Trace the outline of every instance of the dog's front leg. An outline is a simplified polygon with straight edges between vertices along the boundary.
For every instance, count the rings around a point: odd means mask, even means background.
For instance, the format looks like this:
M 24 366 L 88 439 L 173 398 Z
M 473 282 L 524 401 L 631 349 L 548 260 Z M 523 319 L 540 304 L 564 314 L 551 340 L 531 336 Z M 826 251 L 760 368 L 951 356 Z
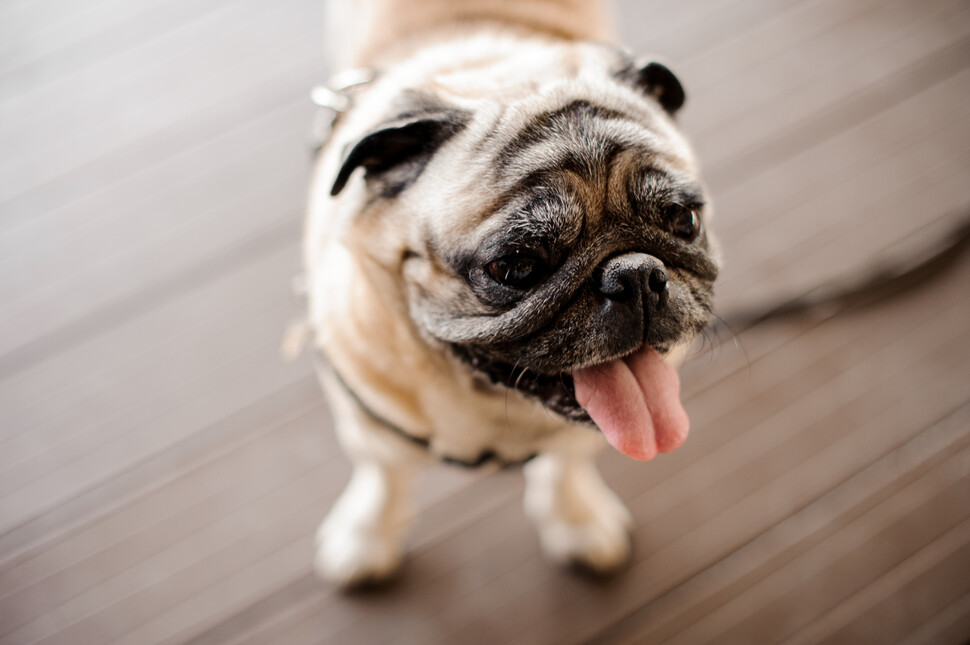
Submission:
M 316 542 L 315 568 L 321 576 L 343 587 L 384 580 L 394 574 L 400 565 L 403 556 L 407 527 L 411 518 L 410 497 L 412 473 L 408 470 L 373 461 L 359 462 L 355 463 L 351 480 L 330 512 L 317 531 Z
M 378 426 L 344 397 L 330 389 L 330 399 L 337 417 L 337 434 L 346 453 L 353 463 L 353 473 L 350 481 L 317 531 L 316 542 L 315 568 L 322 577 L 344 587 L 379 581 L 392 577 L 399 567 L 403 557 L 408 527 L 413 516 L 411 496 L 416 464 L 408 453 L 409 447 L 398 445 L 401 439 L 386 436 L 387 430 Z
M 632 526 L 632 519 L 627 509 L 613 491 L 608 488 L 597 471 L 592 454 L 585 455 L 545 453 L 526 465 L 525 510 L 538 527 L 542 548 L 546 555 L 557 563 L 578 566 L 599 573 L 610 573 L 628 560 L 631 549 L 629 533 Z

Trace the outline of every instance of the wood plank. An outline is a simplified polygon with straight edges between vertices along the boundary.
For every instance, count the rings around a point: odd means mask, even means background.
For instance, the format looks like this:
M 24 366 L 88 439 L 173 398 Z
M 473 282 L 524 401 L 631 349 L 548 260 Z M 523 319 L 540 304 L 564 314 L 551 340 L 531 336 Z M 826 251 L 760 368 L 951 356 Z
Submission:
M 221 275 L 192 276 L 201 279 L 189 290 L 182 291 L 169 303 L 120 323 L 110 335 L 102 333 L 44 363 L 0 389 L 0 400 L 4 403 L 1 468 L 5 469 L 70 437 L 80 435 L 93 424 L 104 422 L 107 413 L 114 413 L 151 398 L 183 381 L 187 370 L 200 370 L 244 351 L 247 341 L 269 340 L 270 336 L 254 336 L 275 326 L 279 337 L 288 312 L 297 313 L 285 286 L 292 269 L 294 246 L 291 241 L 282 250 L 270 248 L 243 270 Z M 47 409 L 40 404 L 46 394 L 55 396 L 58 402 Z M 116 386 L 106 390 L 105 384 Z
M 944 216 L 963 212 L 969 207 L 962 180 L 970 161 L 966 111 L 954 121 L 944 100 L 964 95 L 968 72 L 874 119 L 855 136 L 840 137 L 761 177 L 746 190 L 740 189 L 722 197 L 724 213 L 754 212 L 724 231 L 723 245 L 752 249 L 743 265 L 726 265 L 719 293 L 733 303 L 770 301 L 830 281 L 841 275 L 852 275 L 881 251 Z M 913 115 L 927 116 L 931 135 L 913 142 Z M 795 175 L 801 177 L 800 199 L 778 187 L 767 189 L 777 178 L 790 183 Z M 937 115 L 942 122 L 963 124 L 941 130 L 932 119 Z M 780 242 L 790 249 L 783 257 L 775 252 Z M 904 136 L 885 136 L 887 126 Z M 765 201 L 757 207 L 755 195 L 760 195 Z M 818 267 L 810 272 L 802 270 L 805 265 Z M 773 203 L 772 190 L 779 200 Z
M 920 5 L 910 2 L 884 3 L 806 39 L 802 23 L 795 21 L 780 25 L 774 36 L 782 40 L 779 50 L 739 68 L 741 56 L 762 50 L 745 51 L 746 41 L 734 43 L 738 52 L 723 52 L 721 57 L 705 56 L 693 61 L 684 72 L 698 81 L 687 86 L 697 98 L 684 109 L 683 124 L 692 135 L 713 189 L 730 188 L 757 171 L 765 171 L 800 149 L 814 145 L 928 87 L 967 64 L 965 55 L 959 56 L 959 45 L 967 39 L 970 20 L 964 3 L 945 1 Z M 735 66 L 730 74 L 712 72 L 727 62 Z M 847 10 L 857 3 L 843 3 Z
M 238 456 L 219 457 L 223 467 L 193 473 L 102 521 L 38 554 L 0 576 L 3 586 L 26 583 L 28 587 L 15 590 L 0 602 L 1 623 L 13 627 L 41 614 L 60 615 L 92 594 L 91 586 L 121 586 L 120 596 L 124 596 L 125 580 L 144 578 L 146 566 L 166 552 L 168 544 L 198 540 L 193 534 L 220 520 L 229 511 L 245 513 L 276 526 L 264 508 L 242 508 L 263 494 L 262 489 L 281 477 L 293 478 L 301 472 L 288 463 L 279 468 L 265 462 L 267 453 L 297 454 L 314 462 L 334 452 L 332 436 L 325 436 L 329 449 L 308 443 L 319 443 L 319 424 L 300 419 L 297 427 L 282 430 L 301 433 L 286 440 L 275 431 L 239 451 L 252 463 L 239 463 Z M 199 598 L 166 611 L 166 606 L 155 603 L 155 611 L 162 617 L 136 629 L 136 635 L 148 630 L 174 630 L 179 623 L 177 617 L 192 615 L 195 623 L 200 612 L 212 611 L 213 601 L 220 610 L 239 593 L 251 593 L 252 586 L 240 586 L 233 576 L 222 591 L 201 593 Z M 442 470 L 418 500 L 421 507 L 467 483 L 468 476 L 463 471 Z M 292 532 L 302 546 L 294 549 L 286 561 L 299 568 L 280 570 L 274 575 L 305 575 L 310 561 L 306 527 Z M 319 464 L 332 478 L 329 485 L 315 485 L 314 493 L 332 498 L 346 479 L 346 466 L 335 469 L 323 463 Z M 233 472 L 251 472 L 260 488 L 225 489 Z M 94 614 L 84 627 L 70 627 L 68 633 L 73 637 L 89 628 L 95 633 L 103 634 Z M 320 504 L 317 513 L 305 513 L 307 522 L 318 522 L 323 513 Z M 277 468 L 278 472 L 269 483 L 264 481 L 266 468 Z M 107 608 L 95 614 L 114 622 L 112 609 Z M 187 546 L 172 558 L 195 553 Z M 305 491 L 293 498 L 308 499 Z M 280 555 L 275 552 L 267 557 L 274 561 Z M 292 447 L 281 452 L 281 443 Z M 210 575 L 200 579 L 212 584 Z M 256 568 L 268 566 L 260 560 Z M 265 582 L 270 579 L 261 575 L 257 578 Z M 278 509 L 288 512 L 287 504 Z M 198 576 L 200 564 L 193 569 Z
M 274 456 L 274 461 L 298 458 L 304 462 L 290 480 L 260 496 L 239 496 L 248 501 L 237 510 L 209 517 L 207 524 L 200 524 L 181 539 L 173 539 L 186 531 L 182 522 L 203 512 L 204 508 L 190 507 L 191 515 L 180 514 L 125 539 L 118 547 L 130 562 L 113 573 L 98 561 L 111 557 L 111 551 L 99 553 L 73 567 L 57 572 L 51 583 L 56 587 L 72 580 L 82 589 L 64 598 L 50 599 L 45 588 L 32 587 L 30 596 L 13 597 L 13 615 L 25 623 L 11 634 L 16 639 L 37 637 L 45 625 L 39 618 L 29 622 L 22 612 L 33 610 L 35 601 L 48 604 L 43 616 L 57 616 L 63 631 L 49 634 L 40 642 L 69 642 L 79 638 L 100 639 L 120 637 L 125 642 L 158 642 L 169 637 L 180 643 L 185 635 L 218 618 L 227 605 L 250 602 L 254 580 L 266 585 L 306 576 L 310 561 L 312 529 L 322 517 L 321 499 L 333 494 L 348 477 L 345 463 L 336 468 L 315 458 L 326 453 L 302 439 L 286 455 Z M 453 470 L 435 478 L 418 499 L 419 509 L 450 494 L 454 486 L 467 483 L 467 477 L 456 477 Z M 256 461 L 253 475 L 258 478 L 268 467 L 283 473 L 288 464 L 274 465 Z M 317 426 L 307 427 L 306 418 L 293 431 L 319 433 Z M 238 540 L 213 537 L 213 530 L 243 536 Z M 266 461 L 263 448 L 246 448 L 258 460 Z M 333 598 L 334 590 L 323 588 L 325 594 Z M 249 530 L 237 531 L 244 522 Z M 175 537 L 156 534 L 177 532 Z M 136 610 L 150 606 L 149 613 Z M 317 511 L 300 512 L 300 507 Z
M 477 567 L 472 573 L 462 559 L 468 552 L 468 543 L 454 537 L 462 535 L 473 540 L 481 550 L 488 540 L 474 524 L 474 520 L 517 509 L 521 496 L 521 480 L 516 472 L 501 472 L 490 476 L 477 478 L 473 484 L 436 500 L 420 513 L 408 558 L 399 584 L 421 584 L 421 612 L 428 613 L 431 608 L 446 606 L 454 596 L 456 588 L 447 582 L 449 576 L 459 571 L 465 584 L 472 583 L 484 570 Z M 366 610 L 366 597 L 359 606 L 352 598 L 335 596 L 327 585 L 319 581 L 311 582 L 301 575 L 275 591 L 262 602 L 250 606 L 231 619 L 211 626 L 191 640 L 192 644 L 291 642 L 293 625 L 298 623 L 310 639 L 319 639 L 360 618 L 360 611 Z M 397 612 L 392 599 L 382 605 L 382 613 Z M 318 620 L 323 611 L 333 612 L 327 620 Z M 319 631 L 321 624 L 327 625 L 323 631 Z
M 204 500 L 201 491 L 239 493 L 244 496 L 250 493 L 248 488 L 232 489 L 237 485 L 226 455 L 247 451 L 267 433 L 275 432 L 303 415 L 314 414 L 323 435 L 329 437 L 330 421 L 319 395 L 319 387 L 313 378 L 273 394 L 195 435 L 176 450 L 167 451 L 117 476 L 3 536 L 3 558 L 0 576 L 4 589 L 12 593 L 78 562 L 141 530 L 145 526 Z
M 825 634 L 824 642 L 833 644 L 871 639 L 889 641 L 920 628 L 937 615 L 941 604 L 947 604 L 952 597 L 958 600 L 970 593 L 970 535 L 965 521 L 886 573 L 863 591 L 852 598 L 845 611 L 839 610 L 823 617 L 820 628 L 811 625 L 811 633 L 797 634 L 793 642 L 821 642 L 811 638 L 816 634 Z M 969 491 L 962 491 L 966 497 Z
M 181 602 L 170 609 L 163 607 L 157 611 L 158 616 L 127 633 L 119 642 L 131 643 L 158 642 L 180 643 L 214 624 L 218 624 L 226 615 L 252 603 L 252 585 L 240 585 L 237 578 L 254 576 L 261 580 L 267 577 L 266 569 L 272 569 L 272 581 L 280 580 L 285 585 L 291 585 L 295 581 L 304 581 L 309 574 L 308 557 L 313 552 L 305 535 L 296 535 L 296 542 L 302 546 L 294 555 L 293 566 L 288 577 L 281 576 L 277 566 L 271 562 L 246 562 L 232 577 L 218 581 L 195 597 Z M 459 471 L 442 469 L 429 477 L 416 501 L 418 511 L 453 495 L 471 482 L 476 482 L 481 478 Z M 341 594 L 315 580 L 319 593 L 335 601 L 342 601 Z M 272 560 L 283 556 L 291 547 L 285 547 L 280 552 L 273 555 Z M 322 513 L 313 517 L 314 525 L 322 519 Z
M 119 577 L 136 575 L 145 562 L 177 544 L 291 483 L 299 477 L 332 461 L 337 451 L 324 410 L 319 403 L 281 426 L 264 428 L 247 436 L 229 451 L 194 467 L 182 476 L 141 497 L 138 504 L 128 504 L 33 557 L 5 569 L 0 573 L 4 594 L 0 600 L 0 614 L 5 630 L 11 630 L 52 611 L 93 587 Z M 346 466 L 336 467 L 334 477 L 345 474 Z M 242 482 L 236 476 L 240 471 L 252 474 Z
M 819 619 L 820 615 L 844 602 L 881 572 L 892 568 L 927 546 L 925 541 L 943 533 L 946 553 L 952 553 L 956 544 L 970 527 L 965 521 L 954 528 L 953 522 L 966 516 L 970 490 L 970 450 L 964 449 L 911 487 L 885 501 L 874 509 L 757 584 L 749 587 L 729 602 L 670 639 L 669 643 L 749 642 L 753 639 L 763 642 L 783 642 L 797 629 Z M 820 642 L 807 633 L 807 639 L 793 642 Z M 903 623 L 902 634 L 916 625 Z M 852 611 L 851 604 L 842 606 Z
M 742 185 L 724 196 L 728 212 L 746 212 L 742 219 L 734 219 L 725 232 L 723 243 L 730 244 L 749 239 L 761 244 L 771 240 L 802 240 L 791 235 L 808 235 L 817 231 L 830 235 L 839 214 L 853 214 L 858 222 L 860 215 L 884 204 L 886 199 L 920 192 L 906 190 L 916 182 L 948 177 L 946 164 L 954 165 L 953 171 L 959 171 L 965 163 L 966 143 L 962 127 L 951 127 L 966 120 L 966 110 L 946 103 L 947 99 L 962 95 L 968 78 L 964 73 L 916 97 L 842 136 L 806 153 L 746 186 Z M 763 195 L 769 202 L 753 210 L 751 190 L 791 172 L 800 172 L 804 183 L 774 186 Z M 930 201 L 927 213 L 920 213 L 918 221 L 927 221 L 948 212 L 947 205 L 940 207 Z M 830 197 L 820 198 L 817 191 L 821 185 L 828 185 L 834 194 Z M 780 233 L 786 224 L 798 226 L 790 233 Z M 817 213 L 808 222 L 804 222 L 806 212 Z M 879 179 L 895 182 L 889 186 L 877 184 Z M 930 148 L 936 149 L 939 155 L 928 158 Z M 787 199 L 787 209 L 780 210 L 782 199 Z M 831 166 L 822 165 L 821 160 L 831 160 Z M 904 129 L 897 129 L 903 122 L 910 125 Z M 827 211 L 811 211 L 812 207 Z M 815 244 L 806 247 L 815 250 Z
M 9 319 L 30 314 L 30 309 L 67 296 L 71 290 L 82 289 L 96 299 L 95 305 L 104 306 L 104 295 L 97 299 L 100 284 L 121 273 L 135 272 L 131 282 L 142 287 L 204 259 L 204 248 L 211 256 L 284 218 L 299 219 L 309 157 L 303 154 L 306 131 L 297 126 L 310 112 L 300 103 L 267 115 L 254 123 L 185 152 L 174 159 L 147 170 L 137 182 L 127 182 L 36 219 L 0 237 L 3 275 L 0 290 L 6 300 L 4 308 L 5 329 L 16 332 Z M 33 288 L 11 277 L 21 270 L 34 277 Z M 201 169 L 187 178 L 184 172 L 186 165 Z M 77 272 L 65 272 L 64 266 L 78 266 Z M 254 139 L 266 142 L 254 146 Z M 52 308 L 62 319 L 66 315 Z
M 596 642 L 636 642 L 648 636 L 659 642 L 686 629 L 763 579 L 766 574 L 788 565 L 796 558 L 831 539 L 832 535 L 919 479 L 928 476 L 954 453 L 966 448 L 969 442 L 964 429 L 970 409 L 965 405 L 961 410 L 919 434 L 904 445 L 877 460 L 741 549 L 634 612 L 599 635 Z
M 735 242 L 757 233 L 763 236 L 777 235 L 779 221 L 801 225 L 800 233 L 805 229 L 804 216 L 795 218 L 790 209 L 811 206 L 820 186 L 843 188 L 837 195 L 839 202 L 813 205 L 836 206 L 836 213 L 864 212 L 865 203 L 843 203 L 847 196 L 856 199 L 878 199 L 899 189 L 895 184 L 872 189 L 876 177 L 897 180 L 898 175 L 913 176 L 919 170 L 926 154 L 924 149 L 938 143 L 944 152 L 941 162 L 966 150 L 965 141 L 958 128 L 950 129 L 951 123 L 965 119 L 967 109 L 947 101 L 964 93 L 967 85 L 966 70 L 886 110 L 872 113 L 869 118 L 834 139 L 818 142 L 807 150 L 794 149 L 794 157 L 749 181 L 736 184 L 719 199 L 721 209 L 738 215 L 730 220 L 723 236 L 725 244 Z M 816 214 L 818 229 L 835 223 L 824 217 L 828 212 Z M 753 197 L 759 189 L 765 202 L 757 203 Z M 862 184 L 856 192 L 852 190 L 857 181 Z M 954 141 L 950 133 L 957 133 Z
M 305 566 L 313 531 L 319 519 L 310 510 L 321 507 L 320 491 L 335 485 L 327 482 L 340 474 L 317 469 L 264 497 L 253 500 L 246 509 L 209 524 L 192 538 L 176 542 L 154 556 L 140 562 L 138 566 L 74 596 L 65 603 L 11 632 L 7 637 L 13 641 L 62 642 L 109 642 L 159 613 L 160 609 L 195 594 L 207 584 L 238 573 L 246 564 L 272 556 L 278 543 L 294 532 L 304 540 L 301 558 L 292 557 L 287 560 L 289 566 Z M 278 575 L 287 573 L 286 565 L 279 563 Z M 263 522 L 266 517 L 273 517 L 273 522 Z
M 157 37 L 203 15 L 229 0 L 208 0 L 189 2 L 182 0 L 110 0 L 76 5 L 46 2 L 43 11 L 48 20 L 38 29 L 26 29 L 22 24 L 15 37 L 2 40 L 4 45 L 0 55 L 0 102 L 25 91 L 32 91 L 46 82 L 72 73 L 102 59 L 124 53 L 146 41 Z
M 654 54 L 664 60 L 674 61 L 679 74 L 681 62 L 709 47 L 715 47 L 750 30 L 759 28 L 763 22 L 770 21 L 777 15 L 802 4 L 807 0 L 709 0 L 705 3 L 694 0 L 672 3 L 661 0 L 617 3 L 618 28 L 622 41 L 639 54 Z
M 29 236 L 38 252 L 12 259 L 8 275 L 17 275 L 18 266 L 25 270 L 38 269 L 41 276 L 50 276 L 51 282 L 25 290 L 23 283 L 5 281 L 6 290 L 12 297 L 2 321 L 3 370 L 8 376 L 44 356 L 44 346 L 50 344 L 46 355 L 85 335 L 84 328 L 107 324 L 103 311 L 114 307 L 113 315 L 140 291 L 151 289 L 187 270 L 191 270 L 211 257 L 271 235 L 281 224 L 297 231 L 305 188 L 304 128 L 290 128 L 289 136 L 268 150 L 256 147 L 245 162 L 208 177 L 181 190 L 158 196 L 156 187 L 144 198 L 157 197 L 148 207 L 138 203 L 109 211 L 112 218 L 96 218 L 90 226 L 94 237 L 89 245 L 71 245 L 69 232 L 46 232 L 39 224 Z M 209 206 L 196 195 L 208 193 L 210 200 L 236 181 L 250 189 L 233 191 L 231 198 Z M 81 268 L 75 272 L 65 272 L 57 259 L 66 245 Z M 85 207 L 67 209 L 64 216 L 84 216 Z M 294 112 L 309 117 L 309 110 L 301 104 Z M 246 130 L 235 134 L 234 142 L 244 141 Z M 114 231 L 133 241 L 122 243 Z M 12 239 L 11 245 L 23 245 L 24 240 Z M 289 114 L 275 114 L 276 123 Z M 185 252 L 172 254 L 173 245 Z M 186 159 L 176 159 L 172 167 Z M 157 185 L 170 185 L 164 180 Z M 58 225 L 56 220 L 45 224 Z
M 235 268 L 239 261 L 230 255 L 223 263 L 207 263 L 162 290 L 147 294 L 149 303 L 129 303 L 130 308 L 112 319 L 114 326 L 110 335 L 96 329 L 89 339 L 59 353 L 55 359 L 42 362 L 0 387 L 1 468 L 5 469 L 68 436 L 79 433 L 85 424 L 103 420 L 104 414 L 120 409 L 183 380 L 185 372 L 179 372 L 179 367 L 199 368 L 211 351 L 199 352 L 214 343 L 213 351 L 226 342 L 217 336 L 242 318 L 256 315 L 273 316 L 269 311 L 275 304 L 277 324 L 285 323 L 287 314 L 296 315 L 297 307 L 289 301 L 285 278 L 293 271 L 291 254 L 296 252 L 291 233 L 283 229 L 284 234 L 259 241 L 269 248 L 251 247 L 241 254 L 250 264 L 248 270 Z M 240 346 L 222 352 L 241 351 Z
M 277 304 L 273 307 L 258 307 L 257 315 L 239 323 L 223 345 L 198 346 L 184 358 L 192 364 L 192 379 L 161 373 L 170 382 L 152 383 L 153 371 L 142 372 L 147 382 L 138 400 L 107 415 L 95 405 L 86 418 L 79 418 L 77 428 L 84 440 L 71 442 L 76 426 L 62 424 L 56 417 L 49 426 L 40 427 L 48 438 L 56 437 L 68 450 L 63 457 L 53 456 L 61 466 L 55 471 L 48 472 L 27 487 L 0 497 L 2 524 L 4 531 L 75 496 L 81 491 L 122 471 L 128 466 L 179 442 L 193 433 L 244 407 L 262 393 L 276 390 L 305 378 L 309 367 L 305 364 L 286 364 L 279 359 L 278 338 L 286 320 L 284 312 L 289 295 L 281 290 L 271 295 Z M 284 250 L 234 276 L 237 285 L 244 287 L 252 276 L 261 275 L 264 283 L 283 284 L 292 255 Z M 184 316 L 187 310 L 175 308 L 169 315 Z M 206 306 L 220 307 L 223 301 L 215 300 Z
M 900 641 L 901 645 L 928 645 L 932 643 L 960 645 L 964 645 L 966 633 L 970 633 L 970 593 L 950 604 L 938 609 L 938 613 L 919 628 Z
M 99 0 L 83 5 L 66 0 L 9 0 L 0 5 L 0 35 L 4 43 L 8 43 L 11 49 L 28 46 L 30 40 L 40 32 L 51 27 L 51 23 L 69 22 L 85 12 L 87 6 L 96 5 Z
M 215 213 L 207 214 L 194 224 L 195 230 L 173 230 L 177 242 L 186 242 L 186 255 L 180 259 L 160 260 L 157 266 L 139 264 L 137 254 L 121 253 L 115 266 L 96 266 L 87 284 L 69 285 L 70 279 L 62 281 L 63 293 L 36 296 L 38 303 L 6 321 L 5 328 L 11 332 L 10 351 L 3 356 L 3 376 L 9 380 L 73 347 L 104 334 L 113 326 L 121 326 L 159 306 L 163 306 L 187 287 L 218 279 L 283 248 L 290 249 L 289 277 L 277 285 L 285 292 L 289 292 L 289 282 L 299 270 L 297 244 L 300 217 L 297 211 L 280 212 L 272 201 L 275 186 L 251 195 L 249 202 L 240 202 L 235 210 L 230 203 Z M 166 240 L 171 241 L 172 233 L 150 242 L 141 250 L 150 260 L 166 256 Z M 240 225 L 231 231 L 225 230 L 230 225 L 224 216 L 240 213 Z M 206 244 L 199 240 L 212 239 L 196 235 L 214 232 L 216 241 Z M 39 323 L 34 317 L 40 314 L 50 315 L 44 323 Z M 125 269 L 130 271 L 130 277 L 123 278 Z
M 105 191 L 122 182 L 143 182 L 142 193 L 153 192 L 165 187 L 165 183 L 143 176 L 143 172 L 205 143 L 245 126 L 249 122 L 296 102 L 306 105 L 309 119 L 310 108 L 307 104 L 307 86 L 320 80 L 320 60 L 283 61 L 280 68 L 263 80 L 253 78 L 241 89 L 209 104 L 196 106 L 189 116 L 168 126 L 148 132 L 136 140 L 119 146 L 117 150 L 59 176 L 36 188 L 22 192 L 0 205 L 0 232 L 4 233 L 29 224 L 39 217 L 46 217 L 48 212 L 69 207 L 74 201 L 91 196 L 102 196 Z M 183 181 L 189 174 L 183 164 L 182 173 L 173 173 L 173 181 Z M 201 166 L 192 172 L 204 172 L 207 166 Z
M 302 17 L 308 21 L 316 17 L 317 4 L 304 0 L 289 0 L 271 5 L 253 0 L 239 0 L 174 33 L 147 44 L 144 51 L 91 67 L 60 82 L 47 84 L 36 92 L 0 103 L 0 143 L 9 153 L 5 162 L 0 162 L 0 202 L 37 187 L 119 147 L 172 124 L 203 108 L 227 99 L 243 89 L 279 73 L 280 60 L 304 60 L 319 55 L 316 33 L 293 38 L 291 11 L 305 11 Z M 46 101 L 45 93 L 58 97 L 71 96 L 71 101 Z M 118 115 L 113 119 L 104 119 L 105 114 Z

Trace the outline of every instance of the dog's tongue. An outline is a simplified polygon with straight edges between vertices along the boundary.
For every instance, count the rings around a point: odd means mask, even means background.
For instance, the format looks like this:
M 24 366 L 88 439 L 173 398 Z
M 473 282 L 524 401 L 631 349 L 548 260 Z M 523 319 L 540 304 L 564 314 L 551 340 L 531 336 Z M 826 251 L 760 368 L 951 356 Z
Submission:
M 604 364 L 577 370 L 573 374 L 577 401 L 601 430 L 610 444 L 623 454 L 638 460 L 650 460 L 658 454 L 672 451 L 683 443 L 688 433 L 689 425 L 687 415 L 679 399 L 679 380 L 676 370 L 654 349 L 645 347 L 630 356 Z

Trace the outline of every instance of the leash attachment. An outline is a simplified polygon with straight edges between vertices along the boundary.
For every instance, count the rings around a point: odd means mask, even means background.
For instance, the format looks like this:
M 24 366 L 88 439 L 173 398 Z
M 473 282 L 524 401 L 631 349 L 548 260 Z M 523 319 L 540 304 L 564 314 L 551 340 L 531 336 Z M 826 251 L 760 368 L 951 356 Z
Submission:
M 318 108 L 311 128 L 311 140 L 314 153 L 318 152 L 329 140 L 335 123 L 340 115 L 350 109 L 353 105 L 352 96 L 355 91 L 373 81 L 378 76 L 374 70 L 367 68 L 357 68 L 342 71 L 331 78 L 329 82 L 313 87 L 310 94 L 311 102 Z

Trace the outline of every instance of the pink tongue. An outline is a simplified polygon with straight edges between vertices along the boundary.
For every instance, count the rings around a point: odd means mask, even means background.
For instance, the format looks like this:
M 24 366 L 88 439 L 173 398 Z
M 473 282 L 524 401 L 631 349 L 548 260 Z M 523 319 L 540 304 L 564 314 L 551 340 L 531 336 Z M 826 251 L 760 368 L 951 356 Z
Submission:
M 687 415 L 679 400 L 679 380 L 676 370 L 664 360 L 656 350 L 646 347 L 623 359 L 574 371 L 576 399 L 600 429 L 611 445 L 623 454 L 638 460 L 650 460 L 658 454 L 673 451 L 685 441 L 689 427 Z

